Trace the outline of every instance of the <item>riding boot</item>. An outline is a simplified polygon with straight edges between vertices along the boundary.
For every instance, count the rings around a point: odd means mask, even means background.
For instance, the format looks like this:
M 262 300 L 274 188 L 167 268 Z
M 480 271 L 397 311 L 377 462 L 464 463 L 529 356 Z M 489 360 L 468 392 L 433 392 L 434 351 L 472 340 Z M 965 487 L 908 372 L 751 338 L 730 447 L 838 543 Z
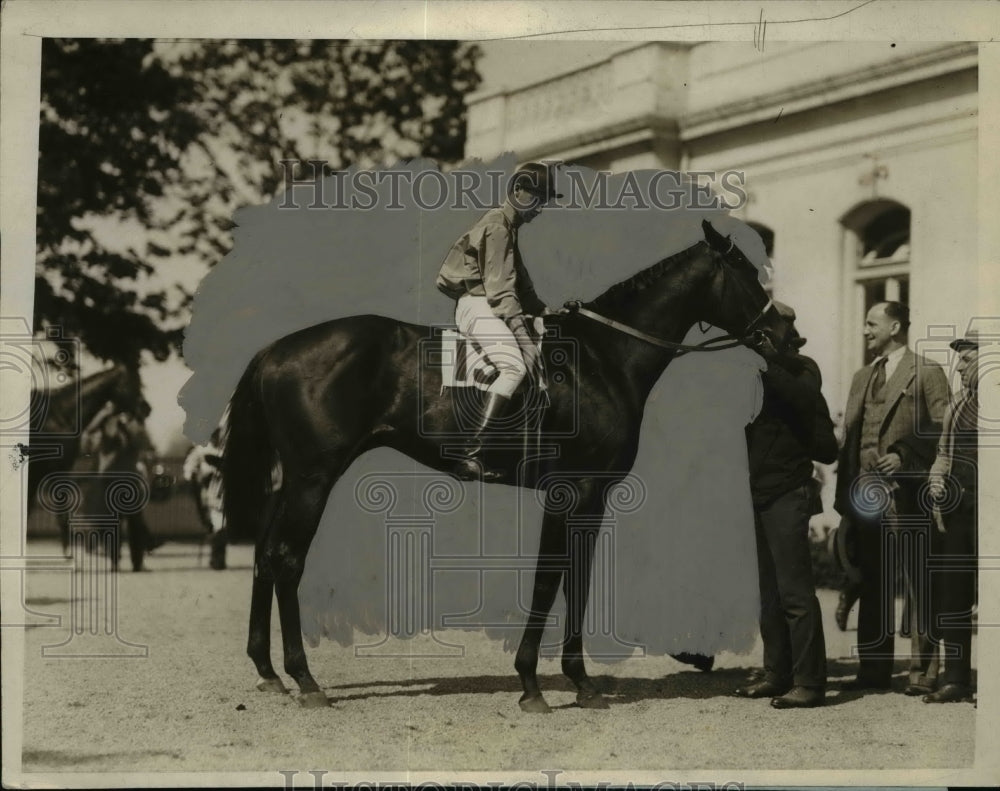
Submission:
M 491 422 L 502 415 L 510 399 L 496 393 L 490 392 L 478 425 L 466 446 L 464 455 L 457 463 L 454 469 L 454 475 L 461 480 L 481 480 L 485 482 L 493 482 L 501 480 L 505 475 L 504 471 L 492 470 L 485 467 L 481 458 L 484 446 L 484 436 L 488 430 Z

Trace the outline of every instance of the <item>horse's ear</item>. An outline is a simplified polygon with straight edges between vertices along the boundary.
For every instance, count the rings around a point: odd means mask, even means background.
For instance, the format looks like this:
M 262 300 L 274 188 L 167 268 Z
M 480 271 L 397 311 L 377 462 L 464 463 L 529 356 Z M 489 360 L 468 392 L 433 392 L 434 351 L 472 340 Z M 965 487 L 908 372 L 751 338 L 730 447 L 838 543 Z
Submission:
M 706 218 L 701 224 L 708 244 L 722 258 L 723 262 L 739 269 L 745 269 L 756 274 L 758 270 L 730 236 L 722 236 Z
M 732 246 L 729 239 L 718 232 L 707 218 L 702 220 L 702 227 L 706 242 L 718 253 L 724 253 L 731 249 Z

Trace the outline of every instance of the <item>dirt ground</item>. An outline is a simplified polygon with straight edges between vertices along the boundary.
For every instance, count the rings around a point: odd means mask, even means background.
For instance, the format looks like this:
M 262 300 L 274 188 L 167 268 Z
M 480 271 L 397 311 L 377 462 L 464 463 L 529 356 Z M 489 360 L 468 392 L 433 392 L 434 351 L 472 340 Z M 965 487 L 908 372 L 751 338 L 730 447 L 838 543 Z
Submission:
M 228 571 L 212 572 L 195 544 L 168 543 L 149 558 L 150 573 L 123 572 L 118 576 L 119 641 L 85 634 L 69 639 L 72 625 L 93 624 L 98 617 L 79 608 L 71 615 L 71 565 L 59 558 L 56 542 L 40 541 L 28 546 L 41 567 L 26 573 L 25 601 L 36 616 L 59 615 L 61 624 L 26 629 L 23 714 L 23 769 L 25 773 L 260 771 L 288 770 L 490 772 L 550 769 L 620 771 L 715 768 L 756 769 L 944 768 L 969 766 L 974 758 L 976 708 L 968 703 L 932 707 L 900 693 L 906 677 L 900 660 L 893 693 L 862 694 L 839 691 L 840 682 L 853 676 L 857 663 L 850 658 L 856 611 L 845 634 L 832 623 L 835 593 L 822 591 L 831 681 L 827 706 L 813 710 L 775 711 L 765 701 L 737 699 L 731 693 L 761 661 L 760 644 L 750 655 L 721 655 L 712 673 L 703 674 L 666 657 L 636 658 L 610 666 L 589 664 L 612 706 L 606 711 L 581 710 L 574 705 L 574 692 L 553 661 L 542 662 L 543 686 L 554 713 L 544 716 L 522 714 L 516 703 L 520 690 L 511 655 L 478 633 L 445 632 L 448 641 L 463 644 L 462 656 L 421 658 L 406 655 L 422 649 L 417 641 L 384 643 L 377 651 L 397 656 L 356 657 L 354 650 L 325 641 L 308 651 L 313 673 L 333 703 L 328 709 L 302 710 L 292 696 L 255 691 L 256 674 L 245 652 L 252 549 L 231 546 Z M 106 649 L 126 656 L 82 658 L 59 655 Z M 273 654 L 280 671 L 279 640 L 275 617 Z

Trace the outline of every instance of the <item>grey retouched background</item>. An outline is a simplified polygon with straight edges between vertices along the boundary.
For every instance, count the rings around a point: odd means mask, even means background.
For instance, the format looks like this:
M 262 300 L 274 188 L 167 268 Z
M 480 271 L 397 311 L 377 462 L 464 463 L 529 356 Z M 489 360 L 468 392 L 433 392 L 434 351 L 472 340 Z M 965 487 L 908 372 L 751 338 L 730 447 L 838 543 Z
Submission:
M 758 603 L 755 551 L 744 427 L 759 411 L 761 359 L 747 349 L 686 356 L 672 362 L 649 395 L 634 472 L 643 499 L 609 515 L 596 560 L 590 612 L 596 620 L 584 644 L 598 660 L 611 661 L 630 655 L 636 644 L 653 654 L 681 651 L 750 651 L 755 640 Z M 179 397 L 187 416 L 184 433 L 196 443 L 208 439 L 248 361 L 260 348 L 295 330 L 338 317 L 374 313 L 422 324 L 452 324 L 454 304 L 433 286 L 438 269 L 450 245 L 483 213 L 477 208 L 421 210 L 403 189 L 404 210 L 388 210 L 388 182 L 379 186 L 379 206 L 368 211 L 310 207 L 312 188 L 297 187 L 293 193 L 300 209 L 278 209 L 282 199 L 237 212 L 233 251 L 205 277 L 197 293 L 183 354 L 194 373 Z M 323 635 L 344 644 L 377 643 L 380 638 L 355 639 L 354 628 L 372 636 L 385 629 L 393 601 L 388 584 L 388 525 L 431 520 L 428 589 L 436 633 L 440 623 L 480 629 L 514 647 L 529 601 L 542 512 L 537 492 L 457 483 L 389 449 L 378 449 L 361 457 L 335 486 L 309 555 L 299 594 L 305 635 L 313 644 Z M 548 208 L 519 234 L 521 251 L 540 296 L 553 308 L 572 298 L 588 299 L 646 267 L 703 239 L 700 219 L 707 216 L 761 267 L 766 261 L 761 241 L 750 228 L 720 212 Z M 389 514 L 359 505 L 356 489 L 374 478 L 384 479 L 398 494 Z M 458 491 L 461 503 L 448 513 L 430 512 L 423 503 L 423 491 L 434 481 Z M 465 163 L 464 169 L 512 171 L 516 160 L 511 154 L 491 163 Z M 394 166 L 416 172 L 437 166 L 420 160 Z M 687 336 L 688 343 L 707 337 L 696 325 Z M 552 626 L 545 642 L 558 644 L 561 631 Z M 490 571 L 477 570 L 475 558 L 488 556 Z M 335 197 L 331 178 L 324 185 L 327 203 Z M 643 185 L 653 172 L 636 172 Z M 589 182 L 594 172 L 576 167 Z M 557 183 L 565 194 L 565 170 Z M 432 182 L 424 196 L 437 194 Z

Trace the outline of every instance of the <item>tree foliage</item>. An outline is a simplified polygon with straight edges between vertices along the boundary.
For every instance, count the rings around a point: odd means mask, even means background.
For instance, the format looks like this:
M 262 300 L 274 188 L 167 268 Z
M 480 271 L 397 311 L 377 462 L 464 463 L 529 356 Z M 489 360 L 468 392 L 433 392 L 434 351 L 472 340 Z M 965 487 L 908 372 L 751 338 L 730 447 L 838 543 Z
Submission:
M 43 43 L 38 196 L 35 330 L 58 326 L 99 358 L 136 364 L 144 350 L 162 359 L 178 346 L 189 294 L 172 284 L 171 269 L 192 262 L 211 267 L 227 252 L 234 209 L 267 200 L 284 185 L 280 160 L 322 159 L 336 170 L 355 164 L 371 166 L 420 155 L 451 163 L 462 157 L 465 135 L 464 95 L 478 86 L 477 49 L 454 42 L 239 40 L 176 42 L 47 39 Z

